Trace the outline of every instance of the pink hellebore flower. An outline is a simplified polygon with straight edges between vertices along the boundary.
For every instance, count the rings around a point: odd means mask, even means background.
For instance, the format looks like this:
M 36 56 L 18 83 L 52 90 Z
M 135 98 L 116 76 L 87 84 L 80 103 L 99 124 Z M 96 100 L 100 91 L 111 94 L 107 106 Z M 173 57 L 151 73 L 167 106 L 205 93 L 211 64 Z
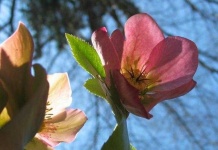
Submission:
M 196 45 L 191 41 L 185 38 L 174 36 L 165 38 L 162 32 L 155 21 L 147 14 L 138 14 L 129 18 L 126 23 L 124 28 L 125 34 L 125 38 L 119 30 L 115 30 L 109 38 L 106 28 L 102 28 L 94 32 L 92 36 L 92 42 L 101 59 L 106 71 L 106 84 L 111 85 L 110 76 L 111 73 L 116 87 L 120 95 L 120 99 L 124 107 L 130 112 L 136 115 L 150 119 L 152 116 L 149 112 L 156 104 L 164 100 L 174 98 L 185 94 L 191 90 L 197 83 L 192 79 L 198 65 L 198 53 Z
M 71 142 L 74 140 L 77 133 L 82 127 L 86 121 L 88 119 L 87 118 L 84 113 L 80 110 L 76 109 L 66 109 L 66 107 L 70 106 L 72 101 L 71 93 L 71 89 L 68 77 L 69 76 L 65 73 L 57 73 L 52 75 L 48 75 L 48 81 L 50 86 L 47 104 L 46 109 L 45 119 L 44 120 L 41 128 L 39 132 L 35 136 L 37 139 L 35 139 L 26 146 L 26 150 L 42 149 L 42 143 L 37 142 L 37 144 L 34 143 L 39 139 L 45 144 L 44 147 L 54 147 L 60 143 L 61 142 Z M 48 148 L 43 148 L 46 149 Z

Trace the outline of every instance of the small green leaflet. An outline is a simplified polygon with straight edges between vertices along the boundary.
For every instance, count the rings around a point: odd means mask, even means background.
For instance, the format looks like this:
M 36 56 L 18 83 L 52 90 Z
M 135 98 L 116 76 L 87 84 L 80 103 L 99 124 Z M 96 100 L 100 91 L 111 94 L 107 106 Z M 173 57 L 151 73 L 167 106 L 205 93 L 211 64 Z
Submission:
M 85 82 L 84 87 L 89 91 L 94 94 L 103 98 L 106 99 L 106 96 L 104 91 L 103 90 L 101 84 L 100 86 L 100 82 L 99 79 L 95 78 L 90 78 L 92 79 L 89 79 Z
M 73 55 L 75 59 L 81 67 L 82 67 L 88 72 L 95 77 L 98 75 L 99 75 L 103 78 L 105 77 L 105 73 L 104 68 L 102 65 L 101 61 L 95 49 L 89 44 L 83 40 L 77 37 L 66 33 L 65 35 L 69 45 L 70 45 Z

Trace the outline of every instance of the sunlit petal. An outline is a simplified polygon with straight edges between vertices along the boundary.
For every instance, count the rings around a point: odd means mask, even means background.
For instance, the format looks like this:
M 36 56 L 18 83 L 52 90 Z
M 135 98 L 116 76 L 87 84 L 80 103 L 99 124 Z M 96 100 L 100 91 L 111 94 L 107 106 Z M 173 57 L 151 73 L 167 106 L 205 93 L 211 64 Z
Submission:
M 77 133 L 83 126 L 87 119 L 87 118 L 84 113 L 80 110 L 76 109 L 70 109 L 65 112 L 66 113 L 64 119 L 63 117 L 61 121 L 59 117 L 58 121 L 54 116 L 54 119 L 50 121 L 48 120 L 45 124 L 45 126 L 43 130 L 39 133 L 38 134 L 41 139 L 53 147 L 60 143 L 61 142 L 71 142 L 74 140 Z M 62 113 L 62 117 L 64 116 Z
M 6 54 L 9 58 L 13 66 L 19 67 L 26 63 L 31 63 L 33 51 L 33 42 L 32 37 L 28 30 L 22 22 L 20 22 L 18 27 L 16 31 L 5 41 L 0 45 L 1 50 L 5 51 Z
M 49 75 L 48 76 L 48 81 L 50 86 L 49 93 L 47 109 L 51 109 L 46 112 L 49 114 L 51 114 L 51 117 L 54 116 L 59 113 L 65 110 L 66 107 L 69 107 L 72 102 L 72 91 L 70 85 L 69 79 L 67 73 L 55 73 L 57 74 Z
M 31 36 L 28 30 L 24 25 L 23 23 L 19 23 L 19 25 L 16 31 L 5 41 L 0 45 L 0 77 L 1 83 L 8 95 L 8 101 L 9 105 L 7 106 L 9 110 L 8 109 L 10 116 L 11 116 L 19 110 L 30 96 L 28 91 L 30 91 L 32 86 L 28 85 L 32 82 L 29 82 L 31 75 L 30 69 L 31 65 L 33 50 L 33 41 Z M 25 95 L 27 99 L 23 99 L 24 95 Z M 27 90 L 27 92 L 23 92 Z
M 149 15 L 145 14 L 137 14 L 129 18 L 125 24 L 124 33 L 125 31 L 125 37 L 126 39 L 124 44 L 123 57 L 122 61 L 121 66 L 125 66 L 126 61 L 127 61 L 125 57 L 131 57 L 129 64 L 130 63 L 134 63 L 134 60 L 140 58 L 139 63 L 140 67 L 147 61 L 152 50 L 156 45 L 157 44 L 164 39 L 163 33 L 162 32 L 157 24 Z
M 172 90 L 166 91 L 160 91 L 152 93 L 147 96 L 147 100 L 149 103 L 144 104 L 145 109 L 148 111 L 150 111 L 155 105 L 164 100 L 168 99 L 172 99 L 183 95 L 187 93 L 193 89 L 195 87 L 196 83 L 194 80 L 191 80 L 191 81 L 183 85 Z
M 191 41 L 187 39 L 180 37 L 168 37 L 157 45 L 152 52 L 150 57 L 149 58 L 149 62 L 147 66 L 146 71 L 149 72 L 148 77 L 156 77 L 160 82 L 154 88 L 154 90 L 171 90 L 180 86 L 188 82 L 192 79 L 194 74 L 196 71 L 198 64 L 198 53 L 196 45 Z

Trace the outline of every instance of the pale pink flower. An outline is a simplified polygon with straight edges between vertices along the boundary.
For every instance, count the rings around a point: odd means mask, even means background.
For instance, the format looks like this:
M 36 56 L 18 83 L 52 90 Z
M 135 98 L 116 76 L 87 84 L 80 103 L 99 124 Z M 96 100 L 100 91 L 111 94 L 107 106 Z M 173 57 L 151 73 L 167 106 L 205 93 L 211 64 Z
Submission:
M 31 75 L 32 58 L 33 48 L 33 41 L 31 36 L 28 30 L 23 23 L 19 23 L 17 30 L 7 39 L 2 43 L 0 45 L 0 129 L 0 149 L 22 149 L 34 136 L 39 129 L 44 118 L 46 102 L 48 93 L 48 83 L 46 77 L 46 73 L 44 69 L 39 65 L 34 65 L 35 76 Z
M 75 138 L 77 133 L 82 127 L 85 123 L 87 119 L 86 115 L 81 110 L 68 108 L 71 104 L 72 100 L 71 93 L 71 89 L 67 73 L 57 73 L 52 75 L 48 75 L 48 80 L 50 88 L 49 87 L 49 92 L 45 116 L 42 126 L 40 130 L 36 135 L 35 137 L 43 142 L 48 147 L 54 147 L 60 143 L 61 142 L 72 142 Z M 34 144 L 35 140 L 34 141 L 29 143 L 29 145 L 27 145 L 26 149 L 30 149 L 32 150 L 33 148 L 37 149 L 37 146 L 41 146 L 43 144 Z
M 45 70 L 39 65 L 34 65 L 35 76 L 31 75 L 33 48 L 33 40 L 31 35 L 23 23 L 19 23 L 17 30 L 6 40 L 0 45 L 0 128 L 0 149 L 23 149 L 26 144 L 29 143 L 26 147 L 32 149 L 37 148 L 41 150 L 43 148 L 48 149 L 63 141 L 70 142 L 74 139 L 76 134 L 83 125 L 87 119 L 85 115 L 82 111 L 75 109 L 65 109 L 70 105 L 72 100 L 71 95 L 71 90 L 67 74 L 56 74 L 47 76 Z M 29 141 L 35 136 L 35 137 L 30 143 Z M 49 99 L 47 98 L 49 93 Z

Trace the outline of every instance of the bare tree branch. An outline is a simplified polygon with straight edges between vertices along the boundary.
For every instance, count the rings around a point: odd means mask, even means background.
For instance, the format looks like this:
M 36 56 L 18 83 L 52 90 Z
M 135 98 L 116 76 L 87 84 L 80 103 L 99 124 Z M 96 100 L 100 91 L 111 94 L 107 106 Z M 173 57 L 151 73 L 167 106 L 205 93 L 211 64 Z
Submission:
M 10 11 L 11 9 L 9 22 L 10 26 L 10 32 L 13 33 L 14 31 L 13 21 L 15 16 L 15 10 L 16 6 L 15 8 L 16 4 L 16 0 L 13 0 L 12 3 L 11 7 Z

